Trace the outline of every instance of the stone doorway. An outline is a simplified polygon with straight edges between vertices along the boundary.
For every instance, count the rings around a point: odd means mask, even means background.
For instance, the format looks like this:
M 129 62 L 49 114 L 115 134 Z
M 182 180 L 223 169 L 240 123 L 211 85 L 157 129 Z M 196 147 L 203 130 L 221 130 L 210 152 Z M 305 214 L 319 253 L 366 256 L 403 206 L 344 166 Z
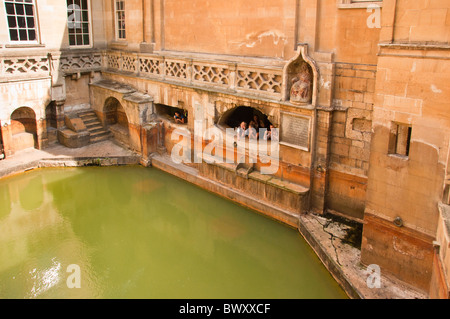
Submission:
M 119 101 L 115 97 L 110 97 L 105 100 L 103 110 L 105 127 L 111 131 L 116 141 L 126 146 L 130 146 L 130 140 L 129 123 L 127 115 L 123 107 Z
M 11 115 L 11 125 L 12 145 L 14 149 L 14 152 L 22 150 L 29 148 L 34 148 L 38 149 L 39 147 L 37 132 L 37 128 L 36 115 L 33 109 L 26 107 L 20 107 L 14 111 Z

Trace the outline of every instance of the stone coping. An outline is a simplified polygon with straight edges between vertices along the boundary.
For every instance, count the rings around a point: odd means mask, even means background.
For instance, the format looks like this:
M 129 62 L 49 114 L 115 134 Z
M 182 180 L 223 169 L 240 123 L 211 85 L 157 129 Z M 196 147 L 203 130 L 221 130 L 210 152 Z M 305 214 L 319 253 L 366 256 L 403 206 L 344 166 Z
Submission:
M 59 144 L 52 145 L 44 150 L 28 149 L 18 152 L 14 155 L 6 158 L 0 161 L 0 178 L 20 173 L 32 169 L 41 167 L 74 166 L 84 166 L 100 164 L 105 165 L 115 165 L 136 164 L 140 164 L 140 156 L 133 152 L 118 145 L 111 141 L 106 140 L 78 148 L 69 148 Z
M 110 157 L 77 157 L 55 158 L 43 158 L 15 166 L 9 169 L 0 169 L 0 179 L 25 172 L 31 170 L 39 168 L 56 167 L 74 167 L 97 166 L 108 166 L 131 165 L 136 165 L 140 164 L 140 157 L 136 156 L 114 156 Z
M 121 94 L 128 94 L 136 92 L 136 89 L 128 85 L 111 80 L 104 79 L 90 84 L 90 86 L 92 86 L 110 90 Z
M 153 97 L 150 96 L 144 93 L 143 93 L 136 91 L 124 97 L 124 100 L 134 103 L 138 104 L 142 104 L 149 103 L 153 102 Z

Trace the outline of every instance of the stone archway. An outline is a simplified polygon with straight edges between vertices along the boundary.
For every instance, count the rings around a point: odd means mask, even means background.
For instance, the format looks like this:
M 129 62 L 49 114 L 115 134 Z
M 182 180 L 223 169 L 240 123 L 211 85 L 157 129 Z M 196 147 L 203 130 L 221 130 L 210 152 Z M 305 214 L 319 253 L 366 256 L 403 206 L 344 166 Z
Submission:
M 110 97 L 105 100 L 103 108 L 103 115 L 104 123 L 105 127 L 111 131 L 116 141 L 126 146 L 130 146 L 130 133 L 128 117 L 125 110 L 121 104 L 115 97 Z
M 35 148 L 39 149 L 39 146 L 37 130 L 36 114 L 35 114 L 34 110 L 28 107 L 21 107 L 12 112 L 10 117 L 11 121 L 11 125 L 10 130 L 12 137 L 12 147 L 14 152 L 29 148 Z
M 261 110 L 248 106 L 238 106 L 234 108 L 229 109 L 222 114 L 219 119 L 217 123 L 220 127 L 226 128 L 230 127 L 235 128 L 239 126 L 241 122 L 246 122 L 247 126 L 254 118 L 254 115 L 258 117 L 259 121 L 262 121 L 262 124 L 258 126 L 267 127 L 272 124 L 270 120 L 268 115 L 264 114 Z

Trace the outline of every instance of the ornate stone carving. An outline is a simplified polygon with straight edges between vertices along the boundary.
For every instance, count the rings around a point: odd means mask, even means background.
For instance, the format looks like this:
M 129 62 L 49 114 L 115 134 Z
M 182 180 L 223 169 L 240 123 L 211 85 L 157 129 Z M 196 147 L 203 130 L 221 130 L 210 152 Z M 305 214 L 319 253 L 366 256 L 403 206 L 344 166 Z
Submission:
M 23 58 L 4 58 L 2 63 L 3 65 L 2 72 L 5 76 L 12 75 L 21 75 L 19 74 L 30 75 L 36 74 L 43 75 L 49 75 L 49 62 L 48 57 L 25 57 Z
M 229 83 L 228 77 L 230 72 L 228 68 L 197 63 L 193 67 L 193 80 L 198 82 L 202 82 L 215 85 L 228 85 Z
M 174 60 L 170 60 L 166 59 L 165 62 L 165 75 L 169 77 L 180 79 L 187 79 L 187 69 L 188 65 L 187 62 Z
M 139 68 L 140 73 L 147 75 L 161 76 L 162 74 L 162 68 L 163 62 L 162 64 L 162 59 L 159 59 L 151 57 L 140 57 L 139 62 L 140 70 Z
M 283 72 L 285 84 L 283 94 L 283 100 L 298 105 L 303 105 L 308 108 L 315 107 L 317 100 L 317 83 L 319 74 L 317 66 L 313 59 L 307 53 L 308 46 L 305 44 L 300 44 L 297 49 L 297 55 L 290 60 L 285 66 Z
M 100 53 L 86 53 L 88 54 L 72 55 L 65 55 L 61 57 L 60 62 L 60 66 L 61 70 L 66 71 L 83 70 L 100 69 L 102 65 L 102 58 Z
M 277 72 L 263 72 L 258 70 L 252 69 L 252 70 L 245 68 L 238 68 L 237 74 L 237 87 L 248 90 L 256 91 L 265 92 L 277 95 L 281 93 L 282 79 L 282 74 Z
M 161 55 L 135 54 L 128 54 L 116 51 L 108 51 L 104 53 L 104 65 L 108 69 L 124 72 L 131 72 L 138 75 L 153 78 L 163 78 L 167 80 L 183 81 L 192 85 L 213 86 L 232 92 L 255 94 L 264 96 L 272 99 L 281 100 L 284 89 L 283 76 L 283 70 L 279 67 L 265 67 L 258 65 L 240 65 L 237 63 L 221 63 L 216 61 L 198 60 L 193 59 L 168 57 Z
M 290 92 L 290 102 L 295 104 L 298 103 L 310 103 L 312 95 L 312 76 L 308 66 L 306 63 L 303 63 L 297 77 L 292 78 L 292 84 Z

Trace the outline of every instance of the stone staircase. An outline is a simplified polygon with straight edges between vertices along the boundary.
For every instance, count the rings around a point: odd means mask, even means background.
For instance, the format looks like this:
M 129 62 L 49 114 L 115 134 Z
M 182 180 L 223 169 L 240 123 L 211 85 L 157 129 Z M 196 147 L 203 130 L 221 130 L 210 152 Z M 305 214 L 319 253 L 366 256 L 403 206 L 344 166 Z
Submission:
M 110 132 L 103 127 L 95 112 L 93 110 L 89 110 L 78 113 L 78 115 L 82 120 L 87 129 L 90 134 L 90 143 L 94 143 L 106 140 L 112 136 Z

